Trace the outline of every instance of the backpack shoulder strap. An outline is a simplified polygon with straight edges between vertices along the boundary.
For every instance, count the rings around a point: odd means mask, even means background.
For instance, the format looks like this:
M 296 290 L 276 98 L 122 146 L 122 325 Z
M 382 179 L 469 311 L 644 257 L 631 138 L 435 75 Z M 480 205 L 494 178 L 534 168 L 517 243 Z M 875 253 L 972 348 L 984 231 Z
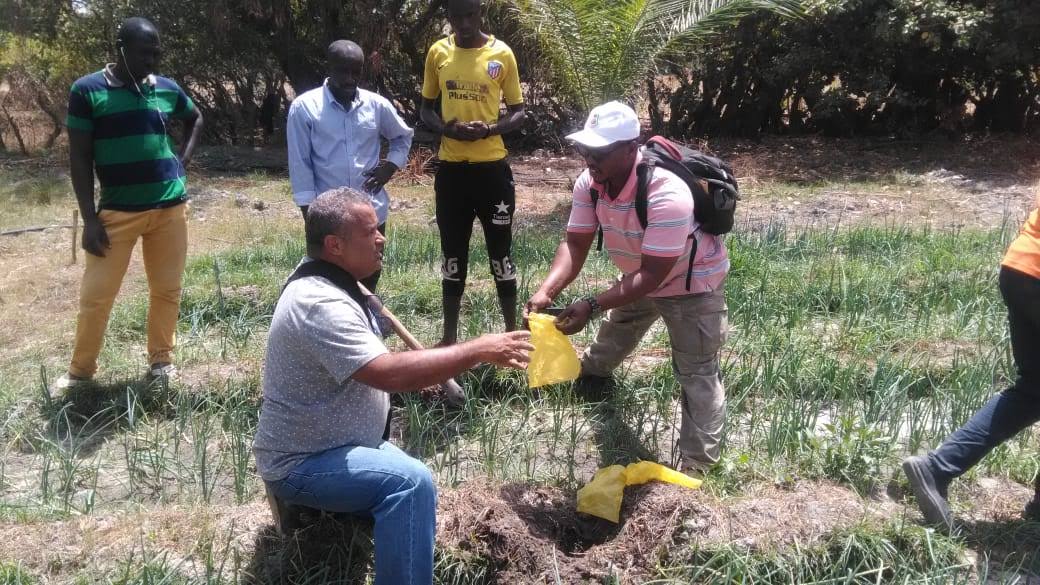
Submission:
M 598 203 L 599 195 L 600 195 L 598 190 L 590 187 L 589 192 L 590 198 L 592 202 L 594 214 L 595 214 Z M 596 251 L 598 252 L 603 250 L 603 235 L 602 226 L 597 227 L 597 242 Z
M 646 160 L 637 167 L 637 186 L 635 198 L 635 210 L 641 227 L 645 230 L 648 224 L 648 196 L 649 186 L 652 179 L 656 165 L 656 160 Z
M 599 196 L 600 195 L 598 189 L 590 187 L 589 192 L 590 197 L 592 202 L 593 208 L 597 208 Z
M 698 241 L 695 233 L 691 233 L 689 237 L 692 241 L 692 243 L 688 263 L 688 268 L 685 280 L 685 288 L 688 292 L 691 290 L 692 278 L 695 260 L 698 249 Z

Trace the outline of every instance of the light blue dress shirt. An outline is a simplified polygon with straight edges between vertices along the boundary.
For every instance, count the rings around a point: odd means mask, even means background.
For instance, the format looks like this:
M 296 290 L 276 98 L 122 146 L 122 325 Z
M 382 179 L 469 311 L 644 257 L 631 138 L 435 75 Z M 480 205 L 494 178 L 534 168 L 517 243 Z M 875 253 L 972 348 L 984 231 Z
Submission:
M 380 136 L 389 141 L 389 148 L 386 159 L 402 169 L 406 163 L 414 132 L 400 117 L 391 103 L 380 95 L 358 88 L 353 103 L 349 110 L 336 100 L 327 86 L 327 79 L 323 86 L 304 93 L 292 101 L 288 116 L 287 133 L 289 170 L 294 202 L 300 206 L 309 205 L 317 195 L 333 188 L 348 187 L 364 192 L 363 185 L 367 178 L 363 173 L 375 167 L 380 161 Z M 390 200 L 384 188 L 375 193 L 369 193 L 380 223 L 386 222 Z

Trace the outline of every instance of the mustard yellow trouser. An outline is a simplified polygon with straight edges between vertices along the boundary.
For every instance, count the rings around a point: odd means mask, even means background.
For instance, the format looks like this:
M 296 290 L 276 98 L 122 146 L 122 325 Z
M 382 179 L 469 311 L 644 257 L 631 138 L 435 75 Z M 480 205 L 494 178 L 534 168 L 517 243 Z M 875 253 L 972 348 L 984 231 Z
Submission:
M 106 250 L 104 258 L 85 253 L 86 263 L 80 291 L 80 301 L 74 349 L 69 371 L 73 376 L 92 377 L 97 370 L 97 360 L 103 345 L 104 337 L 113 304 L 127 270 L 133 249 L 138 239 L 142 240 L 143 261 L 149 286 L 149 305 L 147 319 L 147 347 L 149 363 L 171 362 L 180 302 L 182 281 L 187 249 L 187 204 L 173 207 L 136 212 L 101 210 L 98 216 L 107 233 L 111 247 Z

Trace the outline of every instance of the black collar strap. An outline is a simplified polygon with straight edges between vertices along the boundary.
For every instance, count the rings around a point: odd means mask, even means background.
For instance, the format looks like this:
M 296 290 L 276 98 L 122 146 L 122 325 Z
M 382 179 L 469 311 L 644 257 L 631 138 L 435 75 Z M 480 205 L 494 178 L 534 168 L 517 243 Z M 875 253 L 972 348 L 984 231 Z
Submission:
M 343 290 L 362 308 L 377 334 L 385 337 L 387 329 L 381 323 L 370 307 L 369 298 L 361 292 L 356 279 L 343 269 L 329 262 L 317 258 L 300 264 L 288 278 L 281 292 L 282 295 L 289 284 L 299 279 L 316 276 L 325 278 L 335 286 Z

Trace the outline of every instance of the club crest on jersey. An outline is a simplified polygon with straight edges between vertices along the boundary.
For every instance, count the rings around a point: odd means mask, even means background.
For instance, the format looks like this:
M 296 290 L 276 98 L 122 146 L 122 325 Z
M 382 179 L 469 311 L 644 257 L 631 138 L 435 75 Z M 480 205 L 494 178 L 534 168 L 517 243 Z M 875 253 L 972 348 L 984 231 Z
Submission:
M 488 74 L 491 79 L 497 79 L 500 75 L 502 71 L 503 67 L 502 63 L 495 61 L 490 61 L 487 66 L 487 70 Z

